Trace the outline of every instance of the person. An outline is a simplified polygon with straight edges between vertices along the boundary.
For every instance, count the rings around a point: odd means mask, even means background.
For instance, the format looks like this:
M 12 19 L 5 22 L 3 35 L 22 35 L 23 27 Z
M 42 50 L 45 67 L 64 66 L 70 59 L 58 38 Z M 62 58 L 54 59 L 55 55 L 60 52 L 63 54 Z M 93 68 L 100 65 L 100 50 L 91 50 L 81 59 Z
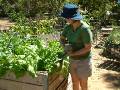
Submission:
M 68 47 L 69 50 L 65 50 L 65 51 L 69 57 L 70 61 L 70 63 L 69 68 L 72 80 L 73 88 L 73 90 L 88 90 L 88 76 L 89 78 L 92 74 L 92 70 L 91 65 L 92 65 L 91 60 L 92 56 L 91 52 L 92 42 L 92 33 L 89 28 L 87 24 L 84 24 L 82 20 L 83 18 L 79 11 L 79 9 L 77 5 L 75 4 L 68 3 L 63 6 L 63 10 L 61 14 L 60 15 L 65 19 L 67 23 L 65 27 L 60 36 L 60 41 L 64 48 Z

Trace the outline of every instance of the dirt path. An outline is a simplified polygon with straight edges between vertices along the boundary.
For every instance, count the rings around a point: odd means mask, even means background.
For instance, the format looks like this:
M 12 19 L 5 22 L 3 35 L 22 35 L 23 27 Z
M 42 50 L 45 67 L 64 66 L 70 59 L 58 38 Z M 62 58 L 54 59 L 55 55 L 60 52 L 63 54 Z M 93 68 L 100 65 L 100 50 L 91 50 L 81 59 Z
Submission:
M 119 63 L 115 61 L 111 61 L 111 60 L 104 57 L 100 55 L 99 55 L 102 51 L 102 49 L 93 49 L 93 73 L 92 77 L 89 78 L 89 86 L 90 90 L 120 90 L 120 63 Z
M 13 22 L 9 22 L 11 21 L 7 19 L 9 18 L 3 18 L 1 19 L 0 17 L 0 30 L 2 30 L 0 31 L 9 30 L 10 26 L 14 25 L 14 23 Z

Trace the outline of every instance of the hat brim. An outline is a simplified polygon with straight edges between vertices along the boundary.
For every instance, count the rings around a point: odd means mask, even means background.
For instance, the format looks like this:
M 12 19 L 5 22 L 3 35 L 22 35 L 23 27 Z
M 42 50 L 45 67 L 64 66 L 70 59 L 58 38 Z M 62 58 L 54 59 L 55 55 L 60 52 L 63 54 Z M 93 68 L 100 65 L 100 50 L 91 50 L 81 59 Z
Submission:
M 63 13 L 60 14 L 60 16 L 62 16 L 64 18 L 70 18 L 74 20 L 82 20 L 83 18 L 82 14 L 81 16 L 80 13 L 79 12 L 72 17 L 72 18 L 67 16 L 67 14 Z
M 79 11 L 75 16 L 70 19 L 77 20 L 82 20 L 84 18 L 82 17 L 84 16 L 80 15 Z

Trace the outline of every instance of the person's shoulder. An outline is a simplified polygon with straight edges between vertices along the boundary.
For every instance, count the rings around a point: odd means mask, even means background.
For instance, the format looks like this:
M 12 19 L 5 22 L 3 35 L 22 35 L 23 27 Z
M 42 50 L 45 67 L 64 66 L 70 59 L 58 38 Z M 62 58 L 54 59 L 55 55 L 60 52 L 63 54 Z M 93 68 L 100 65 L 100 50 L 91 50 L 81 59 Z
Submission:
M 84 33 L 88 33 L 91 34 L 92 33 L 90 27 L 87 23 L 83 22 L 85 23 L 81 22 L 82 24 L 82 30 L 80 30 Z
M 67 34 L 70 28 L 70 25 L 66 24 L 64 27 L 63 32 L 64 35 Z
M 90 27 L 86 22 L 82 21 L 81 20 L 82 28 L 82 29 L 86 30 L 90 29 Z

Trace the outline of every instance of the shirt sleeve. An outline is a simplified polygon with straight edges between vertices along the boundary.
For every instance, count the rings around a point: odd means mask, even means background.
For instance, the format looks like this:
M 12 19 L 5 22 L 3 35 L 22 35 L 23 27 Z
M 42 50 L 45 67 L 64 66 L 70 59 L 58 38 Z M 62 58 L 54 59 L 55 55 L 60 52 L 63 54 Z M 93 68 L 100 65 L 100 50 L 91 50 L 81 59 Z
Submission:
M 93 42 L 93 38 L 91 30 L 88 28 L 84 28 L 82 31 L 82 39 L 84 44 L 88 44 Z

